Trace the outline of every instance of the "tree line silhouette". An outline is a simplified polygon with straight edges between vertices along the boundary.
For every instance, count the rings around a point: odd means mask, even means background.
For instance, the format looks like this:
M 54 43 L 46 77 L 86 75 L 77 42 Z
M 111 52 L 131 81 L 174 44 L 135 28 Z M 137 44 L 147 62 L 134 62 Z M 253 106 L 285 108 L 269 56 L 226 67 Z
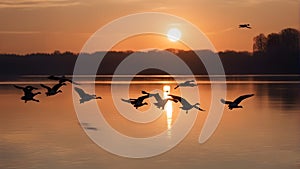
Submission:
M 300 35 L 298 30 L 290 28 L 286 28 L 288 29 L 284 29 L 278 33 L 272 33 L 266 36 L 264 34 L 260 34 L 254 38 L 253 51 L 253 57 L 260 57 L 264 60 L 263 64 L 268 68 L 268 70 L 276 73 L 285 72 L 289 73 L 290 72 L 299 73 L 299 61 L 300 63 L 299 56 L 299 39 Z
M 253 38 L 253 52 L 241 51 L 243 52 L 231 51 L 227 50 L 218 53 L 223 64 L 226 74 L 299 74 L 300 72 L 299 40 L 300 34 L 298 30 L 292 28 L 282 29 L 279 33 L 272 33 L 266 36 L 263 33 Z M 48 53 L 35 53 L 23 55 L 11 54 L 0 54 L 0 74 L 2 78 L 4 78 L 21 75 L 42 75 L 55 74 L 59 75 L 68 74 L 73 74 L 73 70 L 78 54 L 70 52 L 62 52 L 56 51 L 50 54 Z M 108 51 L 100 64 L 101 69 L 98 70 L 98 74 L 113 74 L 118 65 L 129 55 L 133 53 L 133 51 Z M 204 66 L 194 51 L 187 51 L 175 49 L 166 49 L 166 50 L 175 54 L 185 62 L 191 69 L 194 74 L 207 74 Z M 165 74 L 165 72 L 159 70 L 149 69 L 140 73 L 143 74 Z M 98 60 L 99 54 L 102 52 L 97 52 L 90 54 L 82 54 L 91 59 Z M 145 54 L 160 55 L 161 51 L 153 50 L 154 51 L 140 52 L 138 53 L 142 55 Z M 206 57 L 212 51 L 203 50 L 199 51 L 201 57 Z

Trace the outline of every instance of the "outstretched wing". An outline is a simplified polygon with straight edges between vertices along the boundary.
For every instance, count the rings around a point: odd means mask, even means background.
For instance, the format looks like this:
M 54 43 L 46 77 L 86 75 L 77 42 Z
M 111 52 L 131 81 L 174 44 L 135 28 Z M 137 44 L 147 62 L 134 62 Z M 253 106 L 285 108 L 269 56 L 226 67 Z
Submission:
M 243 100 L 250 97 L 254 96 L 254 94 L 246 94 L 248 95 L 243 95 L 234 100 L 234 102 L 238 104 Z
M 128 100 L 121 98 L 122 101 L 128 103 L 132 104 L 133 106 L 136 102 L 136 99 L 126 99 Z
M 43 84 L 40 84 L 40 86 L 47 89 L 47 90 L 51 90 L 51 88 L 50 87 Z
M 196 84 L 192 83 L 196 81 L 195 80 L 188 80 L 184 82 L 179 84 L 179 86 L 196 86 Z
M 63 83 L 57 83 L 59 84 L 55 84 L 52 88 L 55 92 L 56 91 L 63 85 L 66 85 Z
M 176 103 L 178 102 L 178 100 L 171 98 L 167 98 L 168 101 L 172 101 Z
M 149 93 L 145 91 L 143 91 L 140 93 L 149 95 Z
M 181 97 L 169 94 L 168 96 L 172 97 L 174 99 L 179 101 L 180 99 L 181 101 Z
M 156 93 L 154 94 L 150 94 L 149 97 L 153 96 L 156 100 L 158 102 L 162 102 L 163 101 L 159 94 L 160 93 Z
M 59 82 L 61 83 L 65 82 L 69 82 L 76 85 L 80 85 L 80 84 L 69 79 L 64 76 L 60 77 L 59 78 Z
M 49 78 L 48 79 L 54 80 L 58 80 L 60 83 L 65 82 L 69 82 L 77 85 L 81 85 L 80 84 L 69 79 L 64 76 L 60 77 L 59 77 L 52 75 L 47 77 Z
M 58 77 L 54 76 L 55 75 L 51 75 L 47 77 L 49 78 L 47 79 L 54 80 L 60 80 L 62 78 Z
M 181 102 L 182 105 L 190 105 L 190 103 L 186 100 L 183 98 L 179 96 L 171 95 L 167 95 L 170 96 L 174 99 L 180 102 Z
M 149 95 L 143 95 L 145 96 L 141 96 L 136 99 L 139 100 L 141 102 L 143 102 L 143 100 L 146 100 L 144 99 L 149 98 Z
M 13 85 L 14 87 L 19 89 L 23 89 L 23 87 L 15 85 Z
M 219 100 L 224 104 L 231 104 L 232 102 L 231 101 L 227 101 L 223 99 Z
M 138 97 L 136 100 L 138 100 L 142 103 L 144 99 L 149 98 L 149 93 L 145 91 L 142 91 L 142 94 L 146 94 L 146 95 Z
M 194 82 L 194 80 L 188 80 L 184 83 L 190 83 Z
M 74 89 L 78 94 L 81 98 L 83 98 L 87 95 L 89 94 L 85 93 L 83 89 L 76 87 L 74 87 Z

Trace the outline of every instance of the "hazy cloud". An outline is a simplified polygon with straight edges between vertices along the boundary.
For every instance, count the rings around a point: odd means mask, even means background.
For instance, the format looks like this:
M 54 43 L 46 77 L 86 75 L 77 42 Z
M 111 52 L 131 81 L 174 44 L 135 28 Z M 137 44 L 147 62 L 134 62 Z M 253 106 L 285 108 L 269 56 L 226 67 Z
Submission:
M 0 34 L 36 34 L 41 32 L 35 31 L 0 31 Z
M 53 35 L 60 35 L 58 34 L 64 35 L 81 36 L 83 36 L 88 37 L 92 35 L 94 33 L 88 32 L 53 32 L 37 31 L 21 31 L 23 30 L 12 31 L 0 30 L 0 36 L 2 33 L 2 35 L 6 34 L 7 35 L 17 35 L 15 34 L 22 35 L 31 35 L 36 34 Z
M 155 7 L 150 10 L 155 11 L 161 11 L 165 10 L 172 9 L 171 7 L 161 6 L 159 7 Z
M 16 0 L 3 0 L 1 1 L 0 2 L 0 8 L 31 8 L 48 7 L 56 7 L 69 6 L 78 5 L 81 3 L 76 0 L 22 0 L 24 1 Z
M 207 32 L 206 35 L 215 35 L 215 34 L 219 34 L 219 33 L 225 33 L 225 32 L 231 31 L 235 29 L 235 27 L 226 28 L 227 29 L 219 30 L 219 31 L 214 31 L 214 32 Z M 236 27 L 237 28 L 237 27 Z

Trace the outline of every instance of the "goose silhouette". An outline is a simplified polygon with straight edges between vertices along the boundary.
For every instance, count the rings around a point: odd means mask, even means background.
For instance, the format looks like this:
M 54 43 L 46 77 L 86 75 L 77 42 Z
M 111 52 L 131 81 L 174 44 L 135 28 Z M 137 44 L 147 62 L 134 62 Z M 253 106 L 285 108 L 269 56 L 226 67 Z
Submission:
M 62 86 L 67 84 L 65 83 L 57 83 L 59 84 L 55 84 L 52 88 L 43 84 L 40 84 L 40 86 L 47 89 L 47 92 L 44 93 L 48 96 L 56 95 L 58 93 L 62 93 L 62 91 L 58 89 Z
M 201 104 L 199 103 L 197 103 L 193 105 L 191 104 L 185 99 L 179 96 L 171 95 L 167 95 L 170 96 L 174 99 L 178 101 L 182 104 L 182 107 L 179 107 L 183 110 L 186 110 L 186 114 L 187 114 L 189 109 L 190 110 L 193 108 L 197 109 L 201 111 L 206 111 L 197 106 Z
M 148 105 L 148 103 L 143 101 L 147 98 L 149 98 L 149 93 L 148 93 L 144 91 L 142 91 L 142 94 L 146 94 L 143 96 L 141 96 L 135 99 L 129 98 L 131 99 L 122 99 L 124 98 L 120 99 L 124 102 L 125 102 L 132 104 L 137 110 L 140 106 L 141 107 L 145 105 Z
M 239 28 L 246 28 L 251 29 L 251 28 L 250 24 L 241 24 L 240 23 Z
M 160 93 L 150 94 L 149 92 L 149 97 L 154 97 L 156 101 L 156 103 L 153 103 L 156 107 L 160 109 L 164 109 L 165 106 L 168 101 L 173 101 L 177 103 L 178 101 L 178 100 L 171 98 L 162 99 L 160 95 L 158 94 Z
M 97 128 L 92 126 L 88 123 L 78 123 L 80 126 L 87 130 L 92 130 L 96 131 L 99 129 Z
M 198 85 L 195 84 L 191 82 L 196 82 L 193 80 L 189 80 L 182 83 L 180 83 L 173 89 L 177 89 L 179 87 L 193 87 Z
M 240 101 L 242 101 L 247 98 L 254 96 L 254 94 L 246 94 L 248 95 L 244 95 L 240 96 L 233 101 L 227 101 L 223 99 L 219 100 L 224 104 L 228 104 L 228 108 L 231 110 L 235 108 L 242 108 L 244 107 L 238 105 L 242 102 Z
M 15 85 L 14 86 L 15 88 L 22 89 L 24 93 L 24 96 L 21 97 L 21 100 L 24 100 L 25 103 L 27 103 L 27 101 L 33 101 L 38 102 L 40 101 L 34 98 L 34 97 L 39 94 L 41 94 L 41 92 L 34 93 L 31 91 L 39 89 L 31 86 L 29 86 L 23 87 Z
M 80 104 L 84 103 L 85 102 L 89 101 L 93 99 L 102 99 L 102 97 L 98 96 L 97 96 L 94 94 L 90 94 L 86 93 L 83 89 L 76 87 L 74 87 L 74 89 L 78 94 L 80 97 Z
M 64 76 L 64 75 L 60 77 L 52 75 L 51 75 L 47 77 L 49 78 L 48 79 L 52 80 L 56 80 L 60 83 L 69 82 L 76 85 L 80 85 L 80 84 L 69 79 Z

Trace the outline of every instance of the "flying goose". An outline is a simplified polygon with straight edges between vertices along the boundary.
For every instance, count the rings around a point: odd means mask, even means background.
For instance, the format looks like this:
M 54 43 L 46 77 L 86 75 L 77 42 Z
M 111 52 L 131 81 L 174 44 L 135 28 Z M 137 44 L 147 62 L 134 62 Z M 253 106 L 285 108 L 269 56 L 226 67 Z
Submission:
M 255 95 L 253 94 L 246 94 L 248 95 L 243 95 L 239 97 L 233 101 L 227 101 L 223 99 L 219 100 L 224 104 L 228 104 L 228 108 L 231 110 L 234 108 L 244 108 L 241 106 L 239 106 L 239 103 L 245 99 L 251 97 Z
M 182 83 L 180 83 L 173 89 L 177 89 L 179 87 L 193 87 L 198 85 L 194 83 L 191 83 L 196 81 L 193 80 L 189 80 Z
M 164 109 L 164 108 L 166 104 L 169 100 L 172 101 L 177 102 L 175 103 L 179 102 L 175 99 L 171 98 L 162 99 L 160 95 L 158 94 L 160 93 L 157 93 L 153 94 L 149 94 L 149 97 L 153 97 L 155 98 L 157 102 L 153 104 L 158 108 L 160 109 Z
M 201 111 L 206 111 L 197 106 L 197 105 L 201 105 L 199 103 L 193 104 L 195 105 L 190 104 L 187 100 L 179 96 L 171 95 L 167 95 L 170 96 L 174 99 L 178 101 L 182 104 L 182 107 L 179 107 L 183 110 L 186 110 L 186 114 L 189 112 L 187 111 L 193 108 L 195 108 Z
M 93 94 L 94 95 L 86 93 L 84 90 L 77 87 L 74 87 L 74 90 L 77 92 L 80 97 L 80 104 L 91 100 L 94 99 L 103 99 L 99 96 L 95 96 L 97 95 Z
M 79 125 L 83 128 L 87 130 L 92 130 L 97 131 L 98 129 L 97 128 L 92 126 L 88 123 L 79 123 Z
M 147 98 L 149 98 L 149 93 L 148 93 L 144 91 L 142 91 L 142 94 L 146 94 L 142 96 L 141 96 L 136 99 L 131 99 L 133 98 L 127 99 L 128 100 L 122 98 L 121 100 L 123 101 L 131 104 L 137 109 L 142 106 L 147 105 L 149 104 L 146 102 L 142 102 Z
M 246 28 L 251 29 L 251 28 L 250 24 L 241 24 L 240 23 L 239 28 Z
M 52 88 L 43 84 L 40 84 L 42 87 L 47 89 L 47 92 L 45 94 L 48 96 L 56 95 L 58 93 L 62 93 L 62 91 L 58 89 L 62 86 L 67 84 L 65 83 L 57 83 L 59 84 L 55 84 Z
M 39 100 L 33 98 L 37 95 L 42 93 L 41 92 L 33 93 L 32 91 L 37 89 L 37 88 L 30 86 L 23 87 L 15 85 L 13 86 L 19 89 L 22 89 L 24 93 L 24 96 L 20 97 L 22 98 L 20 99 L 25 101 L 26 104 L 28 100 L 29 101 L 32 101 L 39 102 Z
M 80 84 L 73 81 L 65 77 L 64 75 L 60 77 L 58 76 L 50 75 L 52 76 L 48 76 L 48 79 L 53 80 L 58 80 L 60 84 L 61 83 L 68 82 L 72 83 L 76 85 L 80 85 Z

